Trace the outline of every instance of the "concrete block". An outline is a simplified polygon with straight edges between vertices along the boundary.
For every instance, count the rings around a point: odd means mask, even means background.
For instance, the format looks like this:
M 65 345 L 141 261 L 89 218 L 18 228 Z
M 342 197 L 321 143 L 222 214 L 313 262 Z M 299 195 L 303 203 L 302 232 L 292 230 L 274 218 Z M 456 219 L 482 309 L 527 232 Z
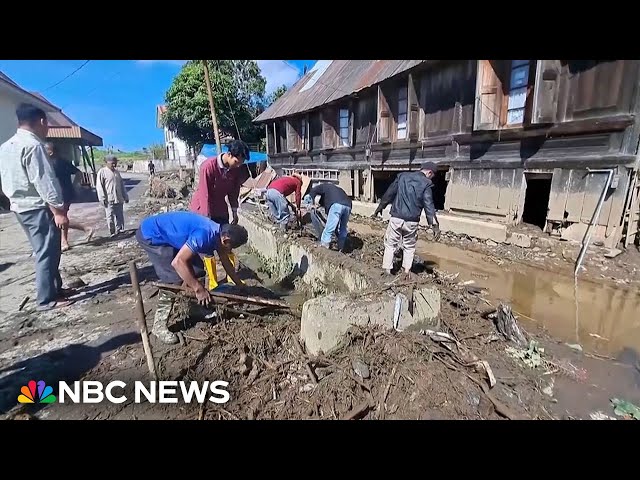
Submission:
M 387 293 L 379 296 L 354 298 L 337 294 L 313 298 L 303 305 L 300 334 L 306 349 L 312 355 L 316 355 L 322 352 L 329 353 L 338 346 L 345 333 L 353 325 L 381 325 L 387 328 L 393 328 L 393 319 L 395 307 L 395 296 Z M 400 330 L 421 325 L 427 326 L 436 318 L 440 311 L 440 291 L 434 287 L 414 290 L 414 315 L 409 314 L 407 298 L 403 294 L 399 294 L 403 298 L 398 328 Z
M 608 237 L 606 226 L 601 225 L 597 225 L 592 227 L 591 245 L 598 243 L 609 249 L 616 247 L 617 231 L 614 229 Z M 574 223 L 562 231 L 561 238 L 564 240 L 575 242 L 582 243 L 586 234 L 588 226 L 586 223 Z
M 239 211 L 240 223 L 248 230 L 248 246 L 258 253 L 271 275 L 277 282 L 292 274 L 301 278 L 303 282 L 309 285 L 320 284 L 325 287 L 325 291 L 356 291 L 368 288 L 372 285 L 372 280 L 360 270 L 353 265 L 354 260 L 340 257 L 341 262 L 333 261 L 331 256 L 335 253 L 301 245 L 293 241 L 284 239 L 281 233 L 270 224 L 246 211 Z
M 442 232 L 452 232 L 456 234 L 465 234 L 469 236 L 487 240 L 488 239 L 500 243 L 505 243 L 507 236 L 507 229 L 506 225 L 498 224 L 465 217 L 455 216 L 438 212 L 437 217 Z M 352 212 L 359 215 L 366 216 L 370 216 L 375 211 L 377 204 L 365 202 L 353 201 Z M 382 218 L 387 221 L 390 217 L 389 211 L 391 207 L 387 207 L 382 213 Z M 424 227 L 429 225 L 423 212 L 419 223 Z
M 508 241 L 509 244 L 517 246 L 524 248 L 531 248 L 531 236 L 522 233 L 514 232 L 511 236 Z
M 465 234 L 471 237 L 475 237 L 481 239 L 494 241 L 498 243 L 505 243 L 507 238 L 507 229 L 505 225 L 487 222 L 470 218 L 442 214 L 438 214 L 439 225 L 442 231 L 449 231 L 458 234 Z

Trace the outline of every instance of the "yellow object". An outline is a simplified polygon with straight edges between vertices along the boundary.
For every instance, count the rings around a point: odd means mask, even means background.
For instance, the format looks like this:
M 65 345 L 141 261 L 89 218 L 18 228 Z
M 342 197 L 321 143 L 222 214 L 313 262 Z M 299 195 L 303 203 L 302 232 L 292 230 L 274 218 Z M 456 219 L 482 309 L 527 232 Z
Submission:
M 203 262 L 205 267 L 208 278 L 208 289 L 213 290 L 218 287 L 217 277 L 217 273 L 216 258 L 213 256 L 203 258 Z M 229 256 L 231 263 L 235 269 L 237 260 L 235 254 L 231 253 Z M 231 284 L 235 284 L 228 275 L 227 276 L 227 282 Z

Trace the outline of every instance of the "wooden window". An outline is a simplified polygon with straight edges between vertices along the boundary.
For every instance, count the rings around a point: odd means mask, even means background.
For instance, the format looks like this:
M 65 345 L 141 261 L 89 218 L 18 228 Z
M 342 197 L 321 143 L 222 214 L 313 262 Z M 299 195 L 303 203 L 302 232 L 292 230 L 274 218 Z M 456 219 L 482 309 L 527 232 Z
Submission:
M 398 95 L 398 107 L 397 130 L 397 140 L 403 140 L 407 138 L 407 121 L 408 99 L 408 95 L 407 84 L 399 88 Z
M 286 122 L 287 134 L 287 143 L 288 151 L 293 152 L 298 151 L 301 141 L 300 135 L 296 128 L 299 128 L 299 120 L 295 119 L 290 119 Z
M 495 130 L 501 128 L 522 125 L 530 122 L 531 104 L 530 100 L 533 85 L 532 74 L 535 69 L 535 63 L 528 60 L 479 60 L 477 72 L 476 99 L 474 114 L 474 130 Z
M 346 147 L 350 147 L 350 114 L 349 109 L 345 108 L 341 108 L 339 111 L 339 128 L 340 142 L 341 146 Z
M 415 80 L 411 73 L 408 80 L 408 102 L 409 114 L 408 118 L 409 128 L 408 127 L 409 135 L 409 139 L 413 141 L 417 140 L 419 137 L 420 117 L 419 92 L 418 90 L 419 82 Z
M 507 125 L 516 125 L 524 123 L 526 102 L 528 91 L 530 64 L 529 60 L 512 60 L 509 87 L 507 110 Z
M 328 149 L 336 148 L 338 137 L 338 113 L 334 107 L 326 107 L 322 113 L 323 125 L 323 148 Z
M 308 150 L 308 129 L 307 118 L 303 117 L 300 122 L 300 128 L 301 150 Z
M 391 117 L 391 111 L 386 97 L 381 87 L 378 85 L 378 142 L 382 143 L 386 143 L 390 141 Z

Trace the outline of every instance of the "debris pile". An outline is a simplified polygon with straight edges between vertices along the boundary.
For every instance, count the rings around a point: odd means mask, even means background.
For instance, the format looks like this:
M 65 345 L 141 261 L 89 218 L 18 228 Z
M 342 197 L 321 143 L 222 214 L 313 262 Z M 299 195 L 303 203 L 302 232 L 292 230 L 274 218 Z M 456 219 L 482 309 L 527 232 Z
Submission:
M 149 188 L 146 193 L 149 197 L 166 199 L 165 198 L 180 200 L 188 197 L 194 181 L 193 172 L 190 170 L 178 170 L 180 171 L 161 172 L 150 177 L 149 182 Z

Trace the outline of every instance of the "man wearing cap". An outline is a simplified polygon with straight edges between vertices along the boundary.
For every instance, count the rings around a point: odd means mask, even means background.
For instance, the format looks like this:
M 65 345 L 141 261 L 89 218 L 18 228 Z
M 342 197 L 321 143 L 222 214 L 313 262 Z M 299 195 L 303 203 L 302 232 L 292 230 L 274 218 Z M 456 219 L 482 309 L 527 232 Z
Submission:
M 384 242 L 383 269 L 387 274 L 391 273 L 395 251 L 398 246 L 403 250 L 403 260 L 402 265 L 406 275 L 410 272 L 414 259 L 418 228 L 421 214 L 424 209 L 427 220 L 434 233 L 434 238 L 437 242 L 440 237 L 440 231 L 436 215 L 432 192 L 433 184 L 431 180 L 438 167 L 432 162 L 424 162 L 419 171 L 402 173 L 397 176 L 382 198 L 372 217 L 376 217 L 387 205 L 391 204 L 391 217 L 385 235 Z
M 103 204 L 110 233 L 113 238 L 124 230 L 124 224 L 123 203 L 129 203 L 129 198 L 123 180 L 117 168 L 117 158 L 113 155 L 108 155 L 104 157 L 106 165 L 100 169 L 97 175 L 96 188 L 99 202 Z

